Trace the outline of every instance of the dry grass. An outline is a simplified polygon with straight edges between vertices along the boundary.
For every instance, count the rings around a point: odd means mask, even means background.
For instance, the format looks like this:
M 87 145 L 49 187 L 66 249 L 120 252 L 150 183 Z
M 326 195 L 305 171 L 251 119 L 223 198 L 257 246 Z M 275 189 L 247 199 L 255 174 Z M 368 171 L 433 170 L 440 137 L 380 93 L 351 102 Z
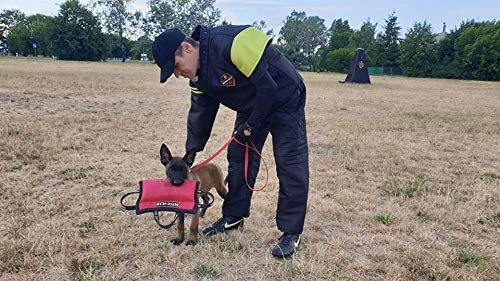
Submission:
M 252 212 L 244 231 L 212 238 L 202 237 L 199 245 L 174 247 L 167 242 L 176 232 L 160 230 L 149 215 L 137 216 L 120 208 L 119 199 L 123 193 L 134 190 L 139 179 L 162 177 L 163 171 L 159 158 L 160 143 L 166 142 L 176 155 L 184 152 L 185 120 L 189 106 L 188 87 L 185 81 L 170 81 L 166 88 L 158 83 L 158 69 L 152 64 L 86 63 L 1 58 L 0 79 L 0 280 L 395 280 L 500 280 L 500 83 L 380 77 L 372 77 L 372 86 L 344 85 L 337 83 L 344 75 L 304 73 L 308 94 L 307 118 L 310 149 L 311 191 L 302 247 L 294 258 L 286 261 L 274 260 L 269 252 L 279 235 L 274 220 L 277 196 L 277 180 L 273 172 L 266 192 L 254 194 Z M 229 136 L 235 114 L 222 107 L 206 150 L 196 158 L 200 161 L 216 150 Z M 221 203 L 219 199 L 200 225 L 205 226 L 219 217 Z M 273 163 L 269 139 L 263 155 Z M 225 168 L 225 156 L 214 160 Z

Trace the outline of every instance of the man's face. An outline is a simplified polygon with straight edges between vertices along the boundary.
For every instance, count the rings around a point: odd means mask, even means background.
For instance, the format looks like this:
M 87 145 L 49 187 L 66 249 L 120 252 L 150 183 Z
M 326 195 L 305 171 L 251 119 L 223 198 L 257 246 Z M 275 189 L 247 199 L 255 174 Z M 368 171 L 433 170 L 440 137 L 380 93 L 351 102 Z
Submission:
M 198 48 L 193 47 L 190 43 L 182 42 L 181 45 L 182 51 L 180 55 L 175 55 L 175 63 L 174 74 L 176 78 L 182 77 L 192 79 L 196 76 L 196 73 L 199 66 L 199 55 Z

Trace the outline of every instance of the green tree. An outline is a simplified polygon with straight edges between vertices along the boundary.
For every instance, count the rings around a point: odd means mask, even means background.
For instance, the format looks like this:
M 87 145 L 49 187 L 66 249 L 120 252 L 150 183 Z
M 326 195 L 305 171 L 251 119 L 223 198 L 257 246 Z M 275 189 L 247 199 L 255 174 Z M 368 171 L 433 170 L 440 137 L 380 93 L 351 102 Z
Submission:
M 340 19 L 334 19 L 330 28 L 329 27 L 329 32 L 332 34 L 336 33 L 351 32 L 352 32 L 352 30 L 348 22 L 348 20 L 342 20 L 342 18 L 338 18 Z
M 143 53 L 147 54 L 151 60 L 152 56 L 151 50 L 153 42 L 148 36 L 144 35 L 135 40 L 137 41 L 131 41 L 132 45 L 131 54 L 135 59 L 140 59 Z
M 379 34 L 378 38 L 383 48 L 383 53 L 381 57 L 386 61 L 382 64 L 385 66 L 392 67 L 396 67 L 400 64 L 398 62 L 400 55 L 400 50 L 399 45 L 401 40 L 399 37 L 401 28 L 398 24 L 397 17 L 393 11 L 385 21 L 386 25 L 384 27 L 384 33 Z
M 268 27 L 265 21 L 263 20 L 259 20 L 261 21 L 255 21 L 252 23 L 252 27 L 253 26 L 265 33 L 268 36 L 272 38 L 274 37 L 274 33 L 273 29 L 268 29 Z
M 303 69 L 314 69 L 314 63 L 317 52 L 325 43 L 326 39 L 326 28 L 324 24 L 324 20 L 316 16 L 307 17 L 305 12 L 298 12 L 294 10 L 286 19 L 279 33 L 278 45 L 288 59 L 297 67 Z
M 127 6 L 134 0 L 94 0 L 93 6 L 100 20 L 108 33 L 114 35 L 112 38 L 114 39 L 107 43 L 113 45 L 109 45 L 112 50 L 112 55 L 118 57 L 122 57 L 122 62 L 125 62 L 126 57 L 130 54 L 130 45 L 127 36 L 130 35 L 130 28 L 135 25 L 134 20 L 138 17 L 134 17 L 134 14 L 128 11 Z
M 454 61 L 460 70 L 460 78 L 469 79 L 491 80 L 500 81 L 500 22 L 485 22 L 480 24 L 467 27 L 456 40 L 454 46 L 455 52 Z
M 330 39 L 329 37 L 328 50 L 330 51 L 338 49 L 348 47 L 350 38 L 354 31 L 351 29 L 347 20 L 343 20 L 340 18 L 333 21 L 329 31 Z
M 32 44 L 33 42 L 31 38 L 31 32 L 28 25 L 24 22 L 17 24 L 11 28 L 7 37 L 8 47 L 11 53 L 27 56 L 35 53 L 32 53 Z
M 53 27 L 53 19 L 52 17 L 40 14 L 36 14 L 28 17 L 18 23 L 13 27 L 11 29 L 7 38 L 9 44 L 9 48 L 12 52 L 21 54 L 25 56 L 30 55 L 35 55 L 52 56 L 52 42 L 50 36 L 50 32 Z M 37 43 L 36 53 L 33 47 L 33 43 Z
M 406 39 L 401 44 L 401 50 L 400 65 L 406 76 L 425 77 L 431 76 L 434 67 L 438 60 L 438 45 L 431 31 L 431 25 L 425 21 L 422 23 L 415 23 L 406 35 Z
M 122 62 L 124 62 L 126 58 L 131 55 L 132 43 L 128 39 L 115 34 L 107 33 L 104 36 L 106 44 L 108 48 L 106 53 L 104 55 L 107 57 L 118 58 L 122 58 Z
M 189 35 L 198 24 L 209 26 L 213 26 L 217 24 L 221 17 L 221 11 L 214 6 L 215 0 L 150 0 L 148 3 L 150 9 L 146 16 L 145 20 L 152 32 L 158 34 L 169 28 L 179 28 L 184 34 Z
M 480 23 L 477 23 L 473 20 L 470 21 L 462 22 L 458 29 L 451 30 L 449 34 L 445 38 L 439 42 L 439 60 L 440 64 L 448 64 L 452 62 L 454 58 L 455 49 L 454 47 L 456 40 L 464 31 L 470 27 L 475 26 L 480 26 Z
M 386 54 L 384 48 L 384 44 L 382 38 L 381 39 L 382 35 L 380 32 L 376 37 L 375 42 L 371 50 L 370 55 L 368 54 L 366 55 L 370 57 L 370 61 L 369 65 L 372 66 L 385 66 L 387 61 Z
M 329 51 L 327 46 L 324 46 L 319 48 L 315 57 L 315 70 L 319 72 L 323 71 L 327 71 L 327 56 Z
M 351 32 L 344 32 L 340 33 L 335 33 L 331 36 L 329 41 L 328 48 L 330 51 L 334 50 L 348 47 L 349 45 L 350 38 L 353 33 Z
M 377 24 L 372 24 L 368 18 L 363 24 L 360 29 L 361 30 L 354 31 L 349 40 L 349 46 L 353 48 L 363 48 L 366 50 L 372 49 L 375 43 L 375 37 Z
M 328 38 L 328 45 L 320 47 L 316 55 L 315 64 L 317 70 L 321 71 L 325 71 L 331 68 L 331 63 L 327 62 L 328 56 L 329 53 L 334 50 L 348 47 L 350 38 L 353 32 L 347 20 L 343 20 L 340 18 L 334 20 L 326 33 L 326 37 Z
M 438 55 L 438 63 L 434 69 L 433 73 L 433 77 L 450 78 L 463 78 L 461 72 L 460 68 L 457 61 L 455 58 L 456 49 L 455 51 L 455 43 L 458 37 L 466 30 L 470 27 L 476 26 L 480 26 L 482 24 L 469 19 L 468 21 L 462 22 L 459 28 L 451 30 L 449 34 L 447 34 L 445 38 L 439 42 Z
M 2 10 L 0 13 L 0 45 L 2 45 L 6 43 L 7 37 L 10 30 L 11 29 L 19 23 L 23 22 L 24 21 L 26 17 L 24 13 L 19 10 L 15 9 L 5 9 L 7 10 Z
M 283 23 L 284 23 L 283 27 L 281 28 L 279 33 L 280 37 L 278 39 L 278 45 L 283 48 L 287 50 L 292 50 L 298 54 L 301 50 L 301 39 L 303 27 L 302 26 L 304 21 L 306 17 L 306 12 L 298 12 L 294 10 L 286 19 Z
M 58 14 L 54 20 L 54 28 L 52 32 L 52 39 L 54 42 L 54 53 L 59 59 L 66 60 L 73 60 L 96 61 L 102 60 L 107 50 L 105 39 L 98 21 L 97 17 L 93 15 L 91 11 L 80 4 L 79 0 L 68 0 L 60 5 L 60 9 Z
M 133 18 L 131 22 L 132 24 L 132 30 L 134 31 L 134 35 L 142 34 L 141 37 L 144 36 L 150 38 L 152 37 L 154 33 L 153 26 L 149 21 L 149 16 L 145 15 L 140 11 L 135 11 L 133 14 Z
M 53 17 L 40 14 L 37 14 L 32 16 L 28 17 L 28 22 L 30 23 L 32 34 L 32 39 L 37 42 L 37 54 L 45 56 L 53 56 L 53 43 L 51 39 L 51 31 L 54 25 L 54 19 Z
M 376 61 L 377 52 L 376 45 L 376 40 L 375 36 L 376 32 L 377 24 L 371 24 L 369 17 L 363 24 L 359 30 L 354 31 L 349 40 L 349 47 L 354 49 L 361 48 L 365 49 L 365 53 L 368 65 L 375 65 Z

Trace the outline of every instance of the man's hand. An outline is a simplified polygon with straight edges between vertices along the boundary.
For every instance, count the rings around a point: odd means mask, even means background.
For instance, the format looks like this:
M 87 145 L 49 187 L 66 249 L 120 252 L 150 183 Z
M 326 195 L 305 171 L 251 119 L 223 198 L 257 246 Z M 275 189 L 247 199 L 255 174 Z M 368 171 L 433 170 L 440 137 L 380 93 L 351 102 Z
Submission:
M 255 132 L 254 133 L 254 128 L 247 123 L 249 122 L 244 122 L 244 123 L 240 125 L 234 133 L 233 135 L 235 136 L 238 141 L 243 142 L 249 142 L 251 141 L 251 137 Z

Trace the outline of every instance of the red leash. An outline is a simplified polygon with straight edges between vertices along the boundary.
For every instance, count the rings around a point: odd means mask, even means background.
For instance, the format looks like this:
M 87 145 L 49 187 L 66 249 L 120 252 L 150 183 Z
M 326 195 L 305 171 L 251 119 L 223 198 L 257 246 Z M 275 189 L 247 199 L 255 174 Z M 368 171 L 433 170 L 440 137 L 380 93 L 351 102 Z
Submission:
M 201 163 L 192 168 L 191 167 L 191 172 L 195 172 L 202 168 L 203 167 L 216 157 L 224 150 L 228 147 L 231 142 L 233 141 L 234 137 L 233 137 L 228 141 L 211 156 L 207 159 Z
M 224 150 L 228 147 L 231 142 L 233 141 L 245 147 L 244 171 L 244 175 L 247 186 L 250 190 L 255 191 L 260 191 L 264 190 L 267 185 L 268 181 L 268 168 L 266 163 L 264 159 L 261 154 L 253 143 L 254 142 L 250 142 L 251 146 L 247 143 L 243 143 L 239 141 L 233 136 L 220 148 L 211 156 L 207 159 L 201 163 L 192 168 L 190 172 L 195 172 L 197 171 L 206 165 L 216 157 Z M 254 151 L 260 158 L 265 165 L 266 173 L 266 182 L 261 188 L 257 189 L 253 188 L 248 182 L 248 173 L 249 151 L 250 149 Z

